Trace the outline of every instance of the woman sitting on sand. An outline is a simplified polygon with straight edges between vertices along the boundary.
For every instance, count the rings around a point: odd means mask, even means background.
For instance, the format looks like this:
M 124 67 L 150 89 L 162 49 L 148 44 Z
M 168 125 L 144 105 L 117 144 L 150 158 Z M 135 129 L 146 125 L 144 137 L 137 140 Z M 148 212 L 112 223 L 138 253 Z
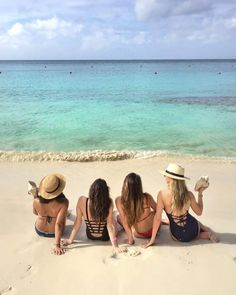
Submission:
M 109 194 L 109 189 L 105 180 L 101 179 L 96 179 L 91 186 L 89 192 L 89 198 L 82 196 L 79 199 L 77 204 L 76 211 L 77 216 L 71 233 L 69 239 L 63 241 L 63 245 L 69 245 L 73 243 L 81 226 L 82 220 L 82 216 L 86 224 L 86 230 L 87 238 L 91 240 L 107 241 L 110 240 L 112 244 L 113 248 L 116 252 L 121 252 L 126 250 L 123 248 L 119 248 L 117 243 L 116 232 L 116 228 L 114 223 L 113 214 L 113 202 Z
M 152 233 L 152 228 L 153 220 L 156 208 L 156 203 L 151 195 L 147 193 L 143 193 L 142 184 L 140 176 L 134 173 L 129 173 L 126 177 L 123 184 L 121 196 L 116 198 L 116 206 L 120 214 L 117 217 L 118 222 L 123 226 L 127 235 L 128 241 L 130 245 L 134 243 L 134 239 L 133 235 L 139 238 L 150 238 Z
M 35 230 L 37 234 L 44 237 L 55 238 L 55 246 L 53 250 L 54 254 L 59 255 L 63 254 L 64 252 L 63 248 L 61 248 L 61 237 L 63 233 L 65 225 L 67 213 L 69 202 L 66 198 L 62 192 L 65 187 L 66 182 L 64 176 L 60 174 L 52 174 L 43 178 L 39 186 L 39 191 L 38 196 L 34 199 L 33 204 L 33 213 L 37 215 L 37 219 L 35 225 Z
M 161 222 L 162 211 L 164 210 L 166 213 L 170 223 L 170 230 L 172 238 L 175 240 L 183 242 L 189 242 L 195 239 L 208 239 L 216 242 L 217 238 L 210 228 L 203 225 L 188 213 L 190 207 L 197 215 L 201 215 L 203 210 L 203 191 L 207 188 L 203 187 L 198 191 L 198 202 L 194 197 L 193 193 L 188 190 L 184 180 L 189 178 L 184 176 L 184 168 L 176 164 L 169 164 L 165 171 L 160 171 L 165 177 L 167 185 L 167 190 L 162 190 L 158 193 L 156 214 L 154 218 L 152 235 L 150 241 L 144 246 L 148 247 L 155 242 L 156 234 Z

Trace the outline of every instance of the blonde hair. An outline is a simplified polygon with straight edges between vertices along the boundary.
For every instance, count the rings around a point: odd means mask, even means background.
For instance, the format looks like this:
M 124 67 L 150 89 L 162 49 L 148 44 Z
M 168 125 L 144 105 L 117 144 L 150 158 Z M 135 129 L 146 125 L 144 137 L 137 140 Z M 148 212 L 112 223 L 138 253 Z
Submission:
M 184 180 L 182 180 L 172 179 L 171 188 L 171 192 L 172 190 L 173 194 L 172 211 L 177 211 L 181 212 L 186 204 L 187 204 L 190 198 L 189 196 L 189 192 Z
M 131 226 L 137 223 L 140 217 L 144 210 L 143 207 L 144 195 L 143 193 L 142 184 L 140 176 L 134 173 L 129 173 L 126 177 L 123 184 L 121 196 L 121 202 L 124 208 L 124 210 L 128 224 Z

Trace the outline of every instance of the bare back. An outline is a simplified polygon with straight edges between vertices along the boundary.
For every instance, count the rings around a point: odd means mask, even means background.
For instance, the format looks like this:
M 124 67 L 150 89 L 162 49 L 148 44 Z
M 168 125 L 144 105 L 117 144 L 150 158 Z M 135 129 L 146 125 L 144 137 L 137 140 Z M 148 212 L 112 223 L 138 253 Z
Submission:
M 36 225 L 38 229 L 46 232 L 55 232 L 55 224 L 57 220 L 59 213 L 62 209 L 67 209 L 68 205 L 68 201 L 67 199 L 62 203 L 60 203 L 54 200 L 48 203 L 40 203 L 39 199 L 35 198 L 33 204 L 33 209 L 34 213 L 38 216 L 36 221 Z M 66 220 L 66 213 L 64 217 Z
M 161 207 L 169 214 L 176 215 L 174 216 L 179 216 L 185 214 L 190 208 L 191 207 L 194 212 L 199 215 L 199 209 L 194 196 L 190 191 L 188 192 L 189 196 L 189 200 L 184 206 L 182 209 L 182 210 L 175 211 L 172 210 L 173 198 L 173 192 L 168 189 L 166 190 L 161 190 L 158 195 L 158 197 L 157 206 Z
M 143 196 L 144 196 L 143 207 L 143 211 L 140 217 L 139 216 L 139 221 L 133 225 L 134 229 L 138 232 L 144 232 L 150 230 L 150 228 L 152 228 L 153 219 L 155 212 L 154 212 L 156 208 L 156 203 L 151 195 L 147 193 L 144 193 Z M 121 219 L 126 219 L 125 212 L 123 205 L 121 201 L 121 197 L 118 197 L 116 200 L 116 205 L 119 212 L 121 216 Z

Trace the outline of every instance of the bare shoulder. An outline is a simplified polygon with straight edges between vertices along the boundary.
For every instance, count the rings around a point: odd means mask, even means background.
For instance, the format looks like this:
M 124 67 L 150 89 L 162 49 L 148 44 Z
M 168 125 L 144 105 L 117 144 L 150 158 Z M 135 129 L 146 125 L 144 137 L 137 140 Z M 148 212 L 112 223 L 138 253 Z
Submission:
M 81 206 L 85 204 L 88 198 L 84 196 L 80 196 L 77 203 L 77 206 Z
M 118 196 L 115 200 L 115 202 L 116 206 L 121 204 L 121 196 Z
M 69 205 L 69 201 L 66 197 L 63 203 L 67 208 Z
M 158 193 L 158 198 L 163 198 L 168 195 L 168 191 L 166 190 L 160 190 Z
M 34 198 L 36 199 L 33 199 L 33 205 L 41 204 L 40 203 L 40 202 L 38 198 Z
M 111 198 L 111 203 L 109 209 L 111 212 L 113 211 L 114 207 L 114 203 L 112 199 Z
M 144 194 L 143 192 L 144 198 L 145 196 L 148 200 L 152 199 L 152 195 L 146 192 Z

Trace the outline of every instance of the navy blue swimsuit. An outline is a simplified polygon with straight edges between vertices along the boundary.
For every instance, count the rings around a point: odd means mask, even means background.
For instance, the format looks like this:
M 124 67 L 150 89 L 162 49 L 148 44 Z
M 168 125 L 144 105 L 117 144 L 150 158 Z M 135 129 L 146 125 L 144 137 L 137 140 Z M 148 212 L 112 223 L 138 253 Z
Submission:
M 183 242 L 189 242 L 193 240 L 198 237 L 199 231 L 199 225 L 197 220 L 191 215 L 190 215 L 188 211 L 186 211 L 186 213 L 182 215 L 178 216 L 166 213 L 170 223 L 170 229 L 171 233 L 176 240 Z

